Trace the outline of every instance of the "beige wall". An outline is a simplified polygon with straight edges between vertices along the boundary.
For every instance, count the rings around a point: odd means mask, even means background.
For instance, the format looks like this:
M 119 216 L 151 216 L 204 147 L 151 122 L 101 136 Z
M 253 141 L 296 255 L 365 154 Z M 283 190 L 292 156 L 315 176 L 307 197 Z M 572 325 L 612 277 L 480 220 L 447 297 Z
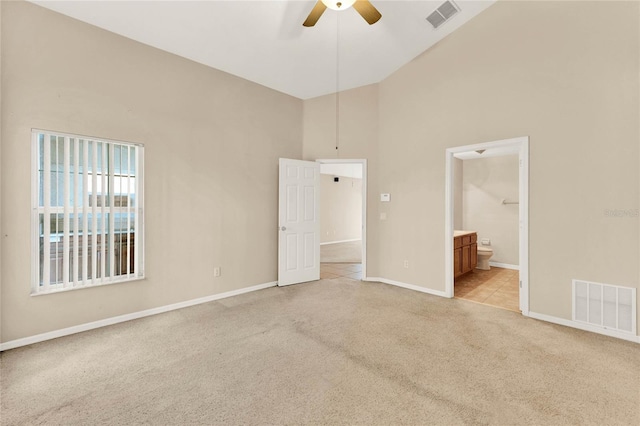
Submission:
M 320 207 L 321 243 L 325 243 L 352 240 L 362 239 L 362 179 L 343 177 L 339 177 L 339 181 L 335 183 L 333 175 L 321 174 L 320 184 L 321 188 Z
M 326 159 L 367 159 L 367 234 L 366 239 L 367 275 L 376 277 L 378 272 L 378 227 L 380 208 L 377 175 L 379 171 L 378 160 L 378 85 L 370 85 L 339 93 L 339 149 L 336 151 L 336 96 L 331 95 L 305 100 L 303 110 L 303 156 L 305 160 Z
M 571 279 L 577 278 L 638 288 L 638 217 L 615 218 L 604 215 L 605 209 L 637 209 L 639 205 L 638 165 L 639 143 L 639 2 L 498 2 L 379 85 L 380 124 L 379 181 L 381 191 L 389 191 L 392 195 L 387 223 L 380 227 L 380 276 L 437 290 L 444 290 L 444 226 L 445 148 L 521 136 L 530 136 L 530 307 L 533 312 L 571 319 Z M 409 259 L 412 267 L 404 270 L 401 259 Z
M 278 157 L 302 158 L 302 101 L 79 22 L 26 2 L 2 2 L 2 206 L 12 206 L 2 213 L 2 341 L 6 341 L 97 320 L 277 280 L 277 197 Z M 145 143 L 146 248 L 146 280 L 35 297 L 30 297 L 30 128 L 37 128 Z M 213 266 L 222 266 L 222 277 L 213 279 Z
M 482 239 L 490 239 L 493 255 L 490 261 L 514 265 L 519 265 L 519 204 L 502 204 L 503 199 L 517 202 L 519 194 L 519 159 L 517 155 L 502 156 L 479 159 L 463 160 L 462 190 L 463 194 L 462 208 L 463 216 L 462 222 L 463 229 L 478 231 L 478 246 Z

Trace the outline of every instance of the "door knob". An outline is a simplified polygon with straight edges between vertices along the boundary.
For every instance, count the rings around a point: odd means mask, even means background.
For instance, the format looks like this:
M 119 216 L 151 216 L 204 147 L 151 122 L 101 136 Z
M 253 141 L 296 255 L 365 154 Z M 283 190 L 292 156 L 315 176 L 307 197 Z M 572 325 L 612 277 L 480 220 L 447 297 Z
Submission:
M 286 231 L 287 228 L 284 226 L 283 225 L 280 229 L 283 231 Z

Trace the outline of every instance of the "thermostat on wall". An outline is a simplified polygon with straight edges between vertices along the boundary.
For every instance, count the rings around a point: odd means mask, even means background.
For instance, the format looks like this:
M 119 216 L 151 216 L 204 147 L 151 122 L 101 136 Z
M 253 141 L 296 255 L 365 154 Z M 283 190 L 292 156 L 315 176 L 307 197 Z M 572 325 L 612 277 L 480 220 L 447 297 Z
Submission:
M 381 202 L 389 202 L 390 200 L 390 194 L 388 193 L 384 193 L 380 195 L 380 198 Z

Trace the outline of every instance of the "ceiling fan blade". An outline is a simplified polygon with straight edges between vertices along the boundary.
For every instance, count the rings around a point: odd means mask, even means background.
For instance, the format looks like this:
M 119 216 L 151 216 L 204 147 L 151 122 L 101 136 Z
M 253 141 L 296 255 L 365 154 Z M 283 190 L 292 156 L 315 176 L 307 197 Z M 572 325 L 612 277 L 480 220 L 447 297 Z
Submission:
M 376 23 L 382 16 L 380 12 L 367 0 L 356 0 L 354 4 L 353 3 L 353 8 L 367 21 L 369 25 Z
M 315 25 L 323 13 L 328 7 L 320 0 L 318 0 L 314 7 L 302 25 L 306 27 L 311 27 Z

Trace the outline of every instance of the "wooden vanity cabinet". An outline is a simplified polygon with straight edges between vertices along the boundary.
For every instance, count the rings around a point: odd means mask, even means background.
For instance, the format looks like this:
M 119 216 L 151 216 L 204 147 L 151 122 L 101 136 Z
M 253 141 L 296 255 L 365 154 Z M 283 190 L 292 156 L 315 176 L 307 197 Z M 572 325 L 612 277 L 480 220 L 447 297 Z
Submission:
M 473 270 L 477 265 L 477 233 L 470 233 L 454 237 L 454 278 Z
M 454 278 L 459 276 L 462 275 L 462 250 L 459 246 L 459 248 L 454 248 Z

